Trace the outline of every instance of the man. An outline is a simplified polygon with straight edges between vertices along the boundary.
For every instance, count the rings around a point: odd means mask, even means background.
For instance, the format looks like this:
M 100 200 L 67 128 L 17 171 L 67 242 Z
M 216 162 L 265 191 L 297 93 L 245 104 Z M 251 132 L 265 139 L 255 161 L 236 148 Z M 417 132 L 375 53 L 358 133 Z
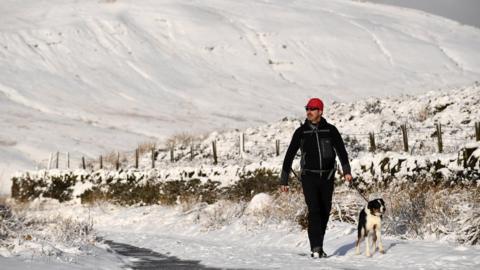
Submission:
M 351 171 L 347 153 L 342 139 L 336 127 L 330 124 L 322 117 L 324 105 L 320 99 L 316 98 L 311 98 L 305 108 L 307 117 L 303 125 L 296 129 L 284 159 L 281 176 L 281 191 L 286 193 L 289 189 L 288 184 L 288 180 L 293 160 L 298 150 L 301 149 L 301 181 L 304 195 L 308 210 L 308 234 L 311 250 L 311 256 L 315 258 L 328 257 L 323 249 L 323 242 L 331 208 L 331 204 L 334 187 L 334 178 L 336 167 L 336 155 L 338 155 L 342 168 L 345 180 L 349 182 L 352 181 Z

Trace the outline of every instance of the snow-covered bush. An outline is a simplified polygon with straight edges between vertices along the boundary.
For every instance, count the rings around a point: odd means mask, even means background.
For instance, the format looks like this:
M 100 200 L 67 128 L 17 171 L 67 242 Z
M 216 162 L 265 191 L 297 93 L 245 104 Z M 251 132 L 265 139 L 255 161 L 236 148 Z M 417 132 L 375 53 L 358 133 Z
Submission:
M 103 200 L 125 205 L 130 205 L 139 203 L 146 204 L 174 204 L 179 201 L 190 200 L 212 203 L 223 198 L 233 200 L 249 200 L 256 194 L 262 192 L 272 192 L 278 188 L 278 174 L 268 168 L 259 168 L 239 174 L 239 180 L 228 186 L 221 186 L 221 182 L 208 179 L 200 179 L 196 177 L 204 176 L 201 171 L 181 174 L 181 179 L 162 179 L 153 171 L 142 171 L 134 170 L 111 173 L 107 171 L 98 171 L 90 173 L 85 171 L 67 172 L 60 172 L 31 174 L 27 173 L 13 178 L 12 191 L 12 197 L 22 202 L 41 197 L 57 199 L 61 202 L 79 198 L 85 203 Z
M 446 237 L 453 238 L 462 243 L 474 244 L 478 244 L 480 229 L 478 215 L 480 209 L 480 205 L 478 195 L 480 191 L 480 187 L 476 186 L 460 187 L 455 185 L 451 186 L 435 185 L 428 181 L 419 181 L 419 182 L 395 186 L 390 186 L 384 189 L 377 190 L 375 193 L 380 195 L 386 201 L 387 212 L 384 219 L 384 229 L 387 234 L 405 237 L 406 238 L 427 238 L 432 237 L 437 238 Z
M 225 226 L 230 224 L 242 216 L 245 210 L 247 203 L 228 200 L 220 200 L 212 204 L 200 203 L 195 207 L 185 212 L 187 214 L 192 212 L 196 212 L 196 217 L 195 222 L 201 224 L 206 231 L 219 229 Z
M 13 215 L 11 210 L 8 206 L 1 204 L 0 207 L 0 240 L 3 241 L 12 235 L 13 231 L 12 228 L 14 228 L 16 224 L 14 218 L 13 220 Z
M 475 245 L 480 245 L 480 212 L 477 205 L 477 210 L 472 212 L 471 215 L 468 215 L 458 220 L 458 224 L 461 226 L 457 234 L 457 238 L 460 243 L 464 244 Z
M 240 180 L 239 180 L 232 185 L 226 187 L 223 192 L 228 199 L 235 200 L 239 200 L 248 201 L 252 198 L 257 194 L 262 193 L 272 193 L 279 189 L 279 178 L 278 174 L 273 171 L 268 169 L 262 168 L 263 169 L 258 169 L 252 172 L 248 172 L 245 174 L 240 176 Z M 298 181 L 294 181 L 290 184 L 294 186 L 298 185 Z
M 18 254 L 33 256 L 54 256 L 57 258 L 68 257 L 81 254 L 87 252 L 89 248 L 93 246 L 96 240 L 96 236 L 93 231 L 93 225 L 92 220 L 86 221 L 76 220 L 59 216 L 45 216 L 40 218 L 30 215 L 27 210 L 20 208 L 12 210 L 10 207 L 2 205 L 0 208 L 0 256 L 10 256 Z

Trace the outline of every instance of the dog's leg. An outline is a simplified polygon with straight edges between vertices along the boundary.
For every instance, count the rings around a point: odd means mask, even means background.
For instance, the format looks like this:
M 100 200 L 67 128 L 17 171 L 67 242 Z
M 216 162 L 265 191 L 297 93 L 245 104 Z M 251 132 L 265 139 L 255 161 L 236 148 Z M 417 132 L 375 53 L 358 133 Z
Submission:
M 365 235 L 365 229 L 362 227 L 360 225 L 357 233 L 356 250 L 355 254 L 358 255 L 360 254 L 360 244 L 363 239 L 364 239 Z
M 375 225 L 373 225 L 372 234 L 373 243 L 372 244 L 372 253 L 373 255 L 376 251 L 377 239 L 377 226 Z
M 371 256 L 370 251 L 370 240 L 369 242 L 370 235 L 369 231 L 366 231 L 365 235 L 366 249 L 366 256 L 369 257 Z
M 355 254 L 358 255 L 360 254 L 360 243 L 362 239 L 361 238 L 357 238 L 356 245 L 356 250 Z
M 378 239 L 379 245 L 379 249 L 380 253 L 385 254 L 385 250 L 384 250 L 381 238 L 381 229 L 379 226 L 376 231 L 376 232 Z

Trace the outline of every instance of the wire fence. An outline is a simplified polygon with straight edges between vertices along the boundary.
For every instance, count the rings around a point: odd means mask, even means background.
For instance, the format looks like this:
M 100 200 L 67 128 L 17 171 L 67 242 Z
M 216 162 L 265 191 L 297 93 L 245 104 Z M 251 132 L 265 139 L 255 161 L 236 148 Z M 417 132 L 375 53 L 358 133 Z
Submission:
M 469 141 L 480 141 L 480 122 L 476 122 L 474 127 L 465 125 L 447 126 L 440 125 L 420 127 L 409 127 L 405 124 L 400 126 L 400 130 L 379 131 L 364 133 L 359 132 L 351 133 L 341 133 L 348 148 L 354 148 L 358 151 L 368 151 L 373 153 L 384 151 L 401 151 L 412 154 L 441 153 L 451 153 L 458 152 Z M 205 145 L 202 149 L 195 147 L 192 139 L 190 146 L 178 148 L 173 145 L 162 149 L 153 144 L 130 152 L 113 152 L 107 155 L 101 155 L 96 159 L 88 159 L 84 156 L 75 155 L 75 160 L 80 160 L 80 169 L 95 168 L 103 169 L 107 163 L 111 169 L 119 170 L 130 161 L 130 167 L 139 168 L 141 155 L 150 154 L 149 166 L 155 169 L 159 152 L 164 152 L 163 161 L 168 158 L 170 163 L 175 163 L 181 158 L 188 158 L 193 161 L 197 156 L 211 158 L 214 165 L 218 163 L 220 156 L 217 150 L 217 141 L 213 140 L 209 146 Z M 68 152 L 64 153 L 56 152 L 50 154 L 46 169 L 58 169 L 62 167 L 68 169 L 72 167 L 72 155 Z M 263 149 L 256 152 L 259 156 L 261 152 L 270 151 L 269 156 L 279 156 L 282 152 L 280 147 L 287 144 L 281 144 L 279 139 L 275 139 L 268 151 L 265 144 L 259 146 Z M 237 153 L 241 158 L 247 150 L 246 143 L 247 137 L 245 133 L 240 133 L 238 137 Z M 232 157 L 231 150 L 228 157 Z

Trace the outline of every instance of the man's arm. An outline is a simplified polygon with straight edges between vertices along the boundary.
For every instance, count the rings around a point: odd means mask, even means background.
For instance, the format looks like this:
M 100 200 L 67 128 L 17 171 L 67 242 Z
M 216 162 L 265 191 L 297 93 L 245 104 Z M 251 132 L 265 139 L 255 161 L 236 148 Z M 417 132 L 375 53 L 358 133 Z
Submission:
M 333 145 L 338 156 L 341 164 L 343 173 L 346 177 L 346 175 L 351 175 L 351 167 L 349 161 L 347 152 L 345 147 L 344 142 L 338 130 L 335 126 L 333 126 L 332 131 L 332 135 Z
M 280 180 L 280 184 L 284 186 L 288 186 L 288 180 L 293 160 L 297 152 L 300 147 L 301 135 L 301 128 L 298 128 L 294 133 L 284 159 Z

